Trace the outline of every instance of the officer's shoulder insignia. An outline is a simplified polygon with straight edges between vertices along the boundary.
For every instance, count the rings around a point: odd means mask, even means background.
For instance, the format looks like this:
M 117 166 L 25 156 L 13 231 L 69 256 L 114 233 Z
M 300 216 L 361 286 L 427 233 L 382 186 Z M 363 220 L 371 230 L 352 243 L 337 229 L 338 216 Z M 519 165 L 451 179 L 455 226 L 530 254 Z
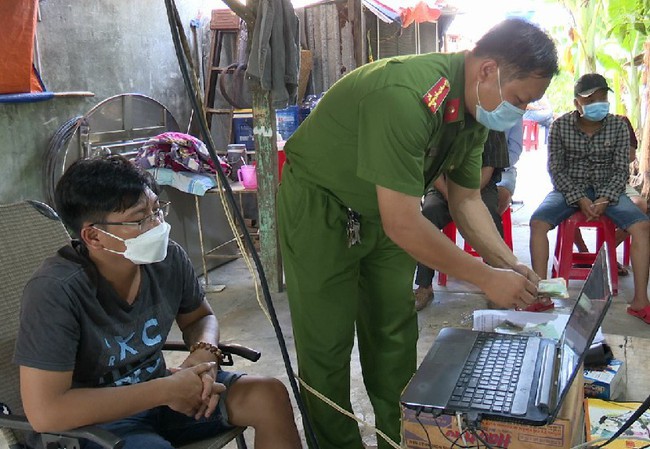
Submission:
M 460 98 L 454 98 L 447 101 L 444 112 L 443 119 L 444 122 L 449 122 L 454 121 L 458 118 L 460 102 Z
M 436 113 L 449 93 L 450 89 L 450 85 L 449 81 L 445 77 L 441 77 L 427 92 L 422 98 L 422 99 L 426 106 L 430 109 L 432 113 Z

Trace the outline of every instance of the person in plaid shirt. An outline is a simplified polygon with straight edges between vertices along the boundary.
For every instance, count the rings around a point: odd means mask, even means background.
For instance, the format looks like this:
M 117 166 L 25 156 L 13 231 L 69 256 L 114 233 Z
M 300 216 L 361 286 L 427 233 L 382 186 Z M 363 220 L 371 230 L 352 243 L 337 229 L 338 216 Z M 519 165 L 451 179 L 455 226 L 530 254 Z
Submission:
M 550 128 L 548 169 L 554 187 L 531 217 L 530 225 L 531 229 L 530 247 L 533 270 L 543 279 L 547 276 L 549 245 L 547 233 L 578 210 L 582 211 L 588 219 L 595 220 L 603 214 L 612 220 L 618 228 L 623 229 L 632 235 L 631 262 L 634 275 L 635 294 L 626 312 L 650 324 L 650 303 L 647 292 L 650 261 L 650 220 L 639 210 L 625 193 L 625 187 L 628 179 L 629 133 L 627 125 L 620 117 L 610 114 L 607 96 L 610 89 L 604 77 L 594 72 L 582 76 L 576 83 L 574 89 L 574 103 L 576 110 L 562 116 L 555 121 Z M 547 299 L 533 306 L 533 311 L 552 307 L 552 302 Z

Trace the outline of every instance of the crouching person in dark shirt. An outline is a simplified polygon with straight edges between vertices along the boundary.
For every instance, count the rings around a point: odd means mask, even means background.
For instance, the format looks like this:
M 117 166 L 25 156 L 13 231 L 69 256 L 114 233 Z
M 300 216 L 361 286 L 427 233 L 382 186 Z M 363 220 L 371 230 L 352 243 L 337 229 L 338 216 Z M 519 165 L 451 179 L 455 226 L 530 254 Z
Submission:
M 255 431 L 255 448 L 301 448 L 289 397 L 283 384 L 278 380 L 224 371 L 219 367 L 219 324 L 204 295 L 188 257 L 181 247 L 168 239 L 170 225 L 164 221 L 170 204 L 158 200 L 156 183 L 149 175 L 122 157 L 113 156 L 108 158 L 79 160 L 69 168 L 58 183 L 55 194 L 56 208 L 63 221 L 78 238 L 46 260 L 29 281 L 24 291 L 15 361 L 20 367 L 21 394 L 26 415 L 37 432 L 55 432 L 93 424 L 100 425 L 125 440 L 125 449 L 169 449 L 194 440 L 208 438 L 233 426 L 252 426 Z M 168 369 L 163 358 L 162 347 L 175 320 L 191 352 L 178 368 Z M 84 442 L 83 449 L 95 448 L 90 442 Z

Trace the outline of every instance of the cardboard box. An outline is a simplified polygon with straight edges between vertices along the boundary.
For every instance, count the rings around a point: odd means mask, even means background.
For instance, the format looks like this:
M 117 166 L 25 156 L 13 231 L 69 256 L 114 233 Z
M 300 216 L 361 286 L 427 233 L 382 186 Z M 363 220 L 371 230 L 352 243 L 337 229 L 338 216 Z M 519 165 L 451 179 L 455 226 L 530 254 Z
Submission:
M 584 378 L 585 396 L 607 400 L 615 400 L 620 399 L 623 393 L 623 383 L 622 383 L 624 368 L 624 362 L 616 359 L 612 359 L 609 365 L 603 370 L 584 370 Z
M 531 426 L 513 423 L 485 420 L 480 423 L 484 432 L 483 437 L 489 444 L 507 449 L 568 449 L 584 441 L 583 378 L 579 373 L 569 392 L 557 419 L 551 424 L 544 426 Z M 454 416 L 444 415 L 434 419 L 431 414 L 423 413 L 416 417 L 416 411 L 402 407 L 402 447 L 413 449 L 427 448 L 442 449 L 450 448 L 455 440 L 455 446 L 476 446 L 476 438 L 468 432 L 465 436 L 465 443 L 460 439 L 456 440 L 459 435 L 458 425 Z

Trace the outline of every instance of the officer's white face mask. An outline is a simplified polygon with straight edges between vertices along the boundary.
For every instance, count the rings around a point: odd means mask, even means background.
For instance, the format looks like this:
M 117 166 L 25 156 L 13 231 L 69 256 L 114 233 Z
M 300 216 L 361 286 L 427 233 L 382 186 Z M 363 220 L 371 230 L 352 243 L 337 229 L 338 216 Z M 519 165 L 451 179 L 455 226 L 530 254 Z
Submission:
M 476 120 L 489 129 L 497 131 L 506 131 L 515 125 L 522 117 L 525 111 L 504 100 L 502 95 L 499 68 L 497 68 L 497 78 L 501 103 L 492 111 L 485 110 L 481 105 L 479 95 L 479 82 L 477 82 L 476 91 L 477 98 L 476 115 Z
M 105 248 L 104 249 L 110 252 L 121 255 L 137 265 L 156 263 L 164 260 L 167 254 L 169 235 L 171 227 L 168 223 L 163 221 L 158 225 L 150 229 L 134 238 L 124 239 L 99 228 L 95 228 L 102 232 L 125 243 L 126 250 L 121 252 Z

